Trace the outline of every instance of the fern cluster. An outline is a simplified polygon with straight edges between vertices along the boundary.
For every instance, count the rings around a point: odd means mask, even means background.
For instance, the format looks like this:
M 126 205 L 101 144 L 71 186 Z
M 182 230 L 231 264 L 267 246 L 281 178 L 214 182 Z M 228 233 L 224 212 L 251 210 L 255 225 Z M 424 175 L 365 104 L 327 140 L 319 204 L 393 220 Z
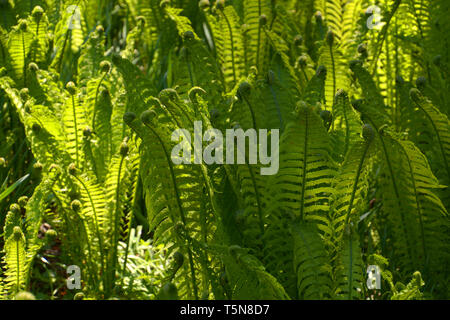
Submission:
M 36 261 L 52 248 L 58 249 L 56 260 L 64 266 L 75 265 L 81 267 L 83 293 L 87 298 L 208 299 L 355 299 L 380 298 L 367 285 L 367 266 L 378 265 L 382 278 L 381 299 L 449 298 L 450 188 L 449 58 L 447 14 L 449 1 L 378 0 L 382 21 L 372 29 L 367 26 L 374 13 L 368 9 L 372 0 L 295 0 L 191 1 L 186 0 L 46 1 L 5 1 L 0 4 L 3 17 L 0 21 L 0 95 L 14 111 L 25 129 L 27 145 L 36 160 L 34 173 L 38 183 L 31 197 L 11 206 L 5 216 L 0 297 L 13 298 L 19 291 L 34 289 Z M 195 121 L 201 121 L 204 129 L 265 129 L 268 136 L 279 129 L 279 172 L 271 176 L 260 175 L 261 164 L 175 164 L 171 159 L 172 133 L 179 128 L 193 134 Z M 148 232 L 140 244 L 141 231 L 141 224 Z

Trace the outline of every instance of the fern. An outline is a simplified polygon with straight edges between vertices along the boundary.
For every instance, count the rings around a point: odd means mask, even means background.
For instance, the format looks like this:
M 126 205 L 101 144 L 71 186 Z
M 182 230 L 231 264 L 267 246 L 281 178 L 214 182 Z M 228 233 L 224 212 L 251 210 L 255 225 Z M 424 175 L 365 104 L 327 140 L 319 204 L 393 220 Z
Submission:
M 20 226 L 14 225 L 13 218 L 8 219 L 8 216 L 5 226 L 5 246 L 4 248 L 5 252 L 4 261 L 3 261 L 7 268 L 5 273 L 6 277 L 4 281 L 4 287 L 10 294 L 14 294 L 20 291 L 25 287 L 26 279 L 26 254 L 25 250 L 26 242 Z M 10 212 L 9 216 L 14 213 Z
M 246 59 L 249 66 L 256 66 L 260 72 L 264 72 L 267 64 L 265 59 L 266 55 L 266 44 L 265 35 L 263 29 L 264 25 L 260 21 L 261 16 L 264 15 L 268 23 L 271 18 L 271 8 L 268 0 L 244 0 L 244 23 L 248 26 L 247 35 L 249 39 L 248 42 L 248 48 L 249 48 Z
M 330 227 L 326 229 L 326 236 L 331 246 L 331 255 L 335 257 L 335 278 L 337 283 L 336 294 L 350 300 L 361 295 L 362 270 L 362 262 L 360 248 L 355 233 L 357 221 L 356 217 L 360 205 L 358 202 L 362 197 L 364 190 L 365 175 L 367 168 L 367 164 L 373 152 L 374 137 L 374 133 L 373 129 L 370 125 L 366 125 L 363 130 L 363 134 L 366 141 L 362 142 L 360 141 L 356 142 L 348 152 L 334 183 L 333 203 L 330 212 L 331 223 Z
M 275 193 L 269 192 L 275 195 L 271 201 L 272 205 L 269 210 L 281 210 L 286 211 L 301 220 L 313 219 L 317 216 L 323 215 L 328 209 L 327 196 L 331 191 L 328 181 L 334 174 L 334 165 L 329 157 L 330 151 L 330 141 L 320 118 L 314 112 L 312 108 L 301 101 L 297 108 L 299 124 L 292 122 L 286 129 L 280 141 L 280 170 L 268 187 L 279 191 Z M 301 141 L 301 144 L 293 145 L 293 141 Z
M 303 299 L 325 299 L 329 297 L 331 290 L 330 266 L 328 264 L 327 253 L 323 242 L 319 235 L 318 230 L 314 224 L 309 224 L 301 223 L 292 229 L 294 244 L 294 256 L 293 260 L 295 271 L 297 275 L 298 298 Z
M 285 300 L 289 298 L 283 288 L 272 275 L 266 272 L 262 264 L 252 255 L 245 249 L 238 246 L 230 246 L 226 251 L 221 248 L 220 253 L 225 265 L 227 281 L 231 294 L 232 299 L 241 300 L 256 297 L 259 299 L 272 300 Z
M 414 256 L 410 262 L 411 266 L 406 268 L 409 270 L 423 268 L 430 270 L 430 274 L 439 273 L 438 266 L 444 266 L 448 257 L 439 248 L 443 247 L 446 241 L 446 235 L 448 228 L 448 215 L 446 210 L 441 201 L 438 197 L 435 190 L 444 187 L 439 185 L 437 180 L 433 175 L 426 159 L 413 143 L 400 140 L 394 137 L 395 145 L 402 150 L 405 164 L 402 164 L 402 169 L 398 171 L 400 177 L 400 174 L 405 174 L 401 181 L 402 192 L 406 199 L 415 200 L 412 202 L 406 202 L 401 205 L 413 207 L 408 211 L 416 213 L 418 217 L 409 218 L 416 222 L 409 225 L 408 232 L 415 238 L 407 244 L 412 245 L 411 252 Z M 403 249 L 399 248 L 397 252 L 402 252 Z M 397 244 L 402 243 L 398 240 Z M 442 259 L 442 263 L 438 262 Z
M 449 180 L 445 179 L 446 182 L 450 181 L 450 169 L 449 165 L 450 153 L 450 124 L 448 118 L 444 115 L 439 112 L 433 105 L 416 90 L 411 90 L 411 96 L 413 100 L 417 105 L 424 113 L 433 129 L 437 142 L 439 153 L 442 158 L 442 162 Z
M 351 105 L 347 93 L 340 89 L 335 96 L 335 100 L 333 109 L 334 127 L 332 131 L 333 143 L 334 149 L 336 154 L 343 156 L 347 155 L 350 147 L 358 140 L 361 133 L 361 122 L 357 114 Z
M 29 31 L 29 27 L 27 22 L 25 20 L 21 20 L 19 25 L 14 28 L 13 32 L 9 36 L 8 46 L 9 54 L 12 60 L 11 61 L 14 70 L 16 81 L 22 85 L 27 87 L 27 67 L 29 59 L 28 55 L 29 55 L 31 49 L 33 37 L 33 33 Z
M 4 253 L 0 283 L 0 297 L 13 299 L 19 291 L 32 291 L 38 297 L 103 299 L 120 298 L 171 299 L 416 299 L 448 297 L 449 187 L 450 180 L 449 85 L 448 1 L 384 0 L 375 3 L 381 9 L 382 23 L 371 29 L 370 1 L 313 0 L 175 1 L 146 0 L 102 1 L 19 1 L 0 1 L 0 178 L 4 192 L 0 207 L 6 214 L 1 248 Z M 209 141 L 199 144 L 191 135 L 201 121 L 203 133 L 211 129 L 262 130 L 256 149 L 265 141 L 279 156 L 279 172 L 271 176 L 261 175 L 264 165 L 248 157 L 240 164 L 205 163 L 193 152 L 186 163 L 175 161 L 177 143 L 203 151 Z M 78 265 L 82 273 L 82 290 L 66 292 L 63 266 Z M 367 265 L 379 265 L 383 279 L 381 291 L 365 287 Z M 174 141 L 174 131 L 183 132 L 179 141 Z
M 222 71 L 228 89 L 233 87 L 240 80 L 243 75 L 245 58 L 241 53 L 244 46 L 244 40 L 240 29 L 238 17 L 233 7 L 228 6 L 220 10 L 220 14 L 216 21 L 210 19 L 210 24 L 212 25 L 215 38 L 215 44 L 217 48 L 219 62 L 221 63 Z

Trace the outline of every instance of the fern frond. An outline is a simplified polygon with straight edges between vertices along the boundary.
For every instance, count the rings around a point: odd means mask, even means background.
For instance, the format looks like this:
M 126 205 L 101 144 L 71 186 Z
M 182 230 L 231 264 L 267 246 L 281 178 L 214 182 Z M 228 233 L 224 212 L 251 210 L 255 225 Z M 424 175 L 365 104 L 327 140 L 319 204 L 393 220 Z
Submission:
M 144 158 L 151 161 L 142 162 L 142 168 L 141 172 L 146 193 L 146 202 L 149 209 L 149 222 L 151 229 L 155 231 L 155 241 L 164 241 L 171 237 L 176 240 L 172 250 L 178 248 L 187 254 L 188 262 L 184 267 L 186 280 L 184 291 L 187 297 L 198 298 L 198 278 L 195 267 L 196 259 L 191 247 L 192 239 L 203 239 L 208 236 L 202 232 L 201 222 L 204 218 L 208 220 L 207 216 L 202 219 L 201 215 L 209 214 L 202 211 L 203 174 L 198 166 L 173 165 L 169 151 L 172 144 L 171 140 L 170 127 L 174 117 L 168 118 L 169 113 L 162 107 L 154 109 L 160 114 L 152 121 L 143 117 L 144 124 L 137 120 L 128 123 L 143 141 L 141 145 Z M 210 228 L 207 233 L 212 234 Z M 171 104 L 170 109 L 176 106 Z M 159 125 L 155 125 L 157 120 Z M 153 111 L 146 111 L 148 113 Z
M 373 154 L 374 146 L 374 131 L 372 127 L 366 125 L 363 130 L 363 134 L 366 140 L 363 142 L 359 141 L 354 144 L 346 155 L 346 159 L 342 165 L 333 185 L 334 189 L 330 214 L 331 224 L 329 228 L 325 229 L 326 233 L 325 238 L 329 239 L 328 243 L 335 261 L 334 276 L 336 283 L 336 294 L 341 297 L 347 299 L 352 299 L 361 295 L 361 285 L 363 277 L 361 254 L 359 242 L 355 233 L 357 223 L 359 222 L 359 212 L 365 186 L 365 176 L 370 158 Z
M 71 156 L 77 167 L 79 167 L 83 161 L 84 155 L 81 151 L 83 131 L 88 125 L 85 112 L 80 104 L 79 97 L 74 94 L 67 94 L 67 98 L 66 103 L 63 110 L 63 131 L 66 138 L 67 144 L 67 148 L 68 152 Z
M 280 166 L 278 174 L 272 177 L 268 185 L 268 194 L 271 194 L 268 210 L 276 212 L 285 212 L 303 221 L 313 219 L 317 216 L 325 215 L 328 210 L 328 197 L 332 190 L 329 182 L 335 173 L 335 167 L 330 157 L 330 139 L 323 125 L 322 121 L 309 105 L 300 102 L 297 107 L 297 120 L 288 124 L 280 140 Z
M 184 10 L 167 6 L 164 9 L 165 12 L 171 20 L 175 22 L 178 32 L 180 37 L 185 37 L 187 33 L 187 32 L 191 32 L 194 38 L 195 39 L 199 39 L 192 28 L 190 20 L 186 17 L 179 14 Z
M 244 22 L 247 26 L 246 36 L 247 48 L 246 59 L 248 67 L 255 66 L 261 72 L 265 72 L 265 66 L 267 66 L 266 53 L 267 45 L 263 28 L 264 26 L 260 24 L 260 19 L 261 15 L 265 15 L 268 22 L 271 21 L 272 16 L 271 5 L 268 0 L 244 0 L 243 7 L 244 5 Z
M 319 102 L 325 101 L 325 82 L 327 75 L 327 70 L 325 66 L 319 66 L 316 71 L 315 75 L 310 79 L 307 85 L 304 89 L 302 93 L 302 99 L 306 102 L 310 104 L 314 105 Z
M 11 62 L 14 72 L 16 81 L 25 87 L 27 86 L 27 68 L 29 60 L 29 54 L 32 46 L 32 42 L 34 37 L 32 32 L 29 29 L 28 23 L 24 20 L 22 20 L 18 26 L 14 27 L 10 34 L 9 33 L 8 48 L 9 54 L 11 58 Z
M 45 64 L 47 61 L 47 54 L 49 50 L 49 43 L 48 34 L 49 22 L 47 16 L 43 11 L 42 8 L 36 6 L 33 10 L 31 15 L 28 19 L 28 23 L 29 29 L 34 35 L 34 39 L 32 45 L 31 52 L 30 61 L 42 64 Z
M 387 220 L 393 224 L 393 229 L 398 231 L 393 234 L 394 244 L 397 254 L 405 254 L 399 258 L 400 263 L 405 263 L 404 271 L 427 270 L 426 274 L 432 278 L 426 282 L 434 282 L 440 278 L 436 275 L 442 273 L 449 260 L 446 249 L 448 241 L 449 219 L 447 211 L 438 196 L 437 191 L 445 186 L 439 185 L 438 181 L 431 171 L 427 160 L 412 142 L 400 139 L 386 132 L 393 142 L 392 148 L 398 148 L 401 152 L 400 168 L 396 170 L 402 197 L 401 204 L 405 214 L 409 212 L 407 222 L 407 242 L 402 236 L 401 228 L 403 223 L 393 211 Z M 411 255 L 412 261 L 407 260 L 407 254 Z
M 411 94 L 412 99 L 415 103 L 422 111 L 425 115 L 434 133 L 440 155 L 442 159 L 442 163 L 445 170 L 444 172 L 437 172 L 438 176 L 443 176 L 446 172 L 448 180 L 443 180 L 446 184 L 450 184 L 450 123 L 446 115 L 442 114 L 435 106 L 433 106 L 429 100 L 421 95 L 421 94 L 418 90 L 412 89 Z
M 347 75 L 347 69 L 345 57 L 342 51 L 343 48 L 338 44 L 338 40 L 334 38 L 333 45 L 325 41 L 319 51 L 320 56 L 319 60 L 319 64 L 325 66 L 327 71 L 325 82 L 324 94 L 325 94 L 326 107 L 331 109 L 334 104 L 334 98 L 338 90 L 348 90 L 349 86 L 349 78 Z
M 333 116 L 334 126 L 332 133 L 335 159 L 343 160 L 343 159 L 352 145 L 358 141 L 361 135 L 362 124 L 358 115 L 353 108 L 350 103 L 347 93 L 340 89 L 335 96 L 335 100 L 333 108 Z
M 361 250 L 358 239 L 356 239 L 354 235 L 346 235 L 339 251 L 337 273 L 337 281 L 336 296 L 340 298 L 349 300 L 359 298 L 361 298 L 363 292 L 364 272 L 364 266 L 361 254 Z
M 4 247 L 5 255 L 3 259 L 6 266 L 4 284 L 5 289 L 12 295 L 24 289 L 26 282 L 26 250 L 25 252 L 26 242 L 20 226 L 15 225 L 13 228 L 12 232 L 6 233 L 5 231 L 5 243 Z
M 51 189 L 55 183 L 56 177 L 53 173 L 49 173 L 34 191 L 26 206 L 25 227 L 25 235 L 27 244 L 26 261 L 26 269 L 25 271 L 26 275 L 25 282 L 28 286 L 30 282 L 31 275 L 34 259 L 38 251 L 42 248 L 44 241 L 38 237 L 39 229 L 44 219 L 44 213 L 48 203 L 48 195 L 51 194 Z
M 291 79 L 288 85 L 293 95 L 298 95 L 300 90 L 298 86 L 300 82 L 296 74 L 294 69 L 291 64 L 288 54 L 289 49 L 287 45 L 283 39 L 275 33 L 270 31 L 264 30 L 265 34 L 266 34 L 267 38 L 274 49 L 279 55 L 284 66 L 289 73 Z
M 329 265 L 328 256 L 323 241 L 320 236 L 319 231 L 315 225 L 311 223 L 301 223 L 294 225 L 292 233 L 294 244 L 294 252 L 293 256 L 294 270 L 297 276 L 297 282 L 298 298 L 303 299 L 325 299 L 330 297 L 331 293 L 331 266 Z
M 243 54 L 244 41 L 237 13 L 232 6 L 227 6 L 224 10 L 220 11 L 219 17 L 215 21 L 210 17 L 210 23 L 213 27 L 213 31 L 215 39 L 216 50 L 226 84 L 228 90 L 236 85 L 243 75 L 245 68 L 245 58 Z
M 96 78 L 100 75 L 101 69 L 100 63 L 104 60 L 104 51 L 103 44 L 104 46 L 105 37 L 104 32 L 97 29 L 92 32 L 86 42 L 82 45 L 79 59 L 78 64 L 78 83 L 80 87 L 86 86 L 87 82 L 92 79 Z
M 228 282 L 231 292 L 232 299 L 242 300 L 252 298 L 270 300 L 288 300 L 290 299 L 284 289 L 273 276 L 266 272 L 264 267 L 256 257 L 249 253 L 247 249 L 236 246 L 230 246 L 227 251 L 222 249 L 220 253 L 221 258 L 224 263 Z

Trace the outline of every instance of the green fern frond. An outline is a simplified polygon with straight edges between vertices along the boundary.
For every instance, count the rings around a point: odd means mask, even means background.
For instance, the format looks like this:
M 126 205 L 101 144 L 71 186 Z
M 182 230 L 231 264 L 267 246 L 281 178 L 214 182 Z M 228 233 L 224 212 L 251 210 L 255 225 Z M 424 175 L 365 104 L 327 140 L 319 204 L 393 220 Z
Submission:
M 449 184 L 450 180 L 450 123 L 446 115 L 442 114 L 435 106 L 433 106 L 429 100 L 421 95 L 421 94 L 418 90 L 412 89 L 411 94 L 412 99 L 416 105 L 420 108 L 425 115 L 434 133 L 438 148 L 437 148 L 439 153 L 442 158 L 442 162 L 445 172 L 440 173 L 439 176 L 447 174 L 448 180 L 442 180 Z
M 421 273 L 419 272 L 414 272 L 413 276 L 410 282 L 405 286 L 400 285 L 401 290 L 400 291 L 395 293 L 391 298 L 391 300 L 422 300 L 423 298 L 423 292 L 422 294 L 421 289 L 425 284 L 425 283 L 422 279 Z
M 298 95 L 300 90 L 298 86 L 300 82 L 293 67 L 292 67 L 288 53 L 289 49 L 287 45 L 283 39 L 275 33 L 270 31 L 264 30 L 265 34 L 266 34 L 267 38 L 274 49 L 280 56 L 282 62 L 287 71 L 288 71 L 291 78 L 290 80 L 289 87 L 293 95 Z
M 338 298 L 350 300 L 355 299 L 360 299 L 363 293 L 364 271 L 364 265 L 362 259 L 361 250 L 359 242 L 353 235 L 346 235 L 339 251 L 337 272 L 336 270 L 337 278 L 337 282 L 336 295 Z
M 67 94 L 67 99 L 63 111 L 63 131 L 66 138 L 67 144 L 67 149 L 73 160 L 78 168 L 83 161 L 84 155 L 81 151 L 83 133 L 83 129 L 87 127 L 88 125 L 85 112 L 82 107 L 80 103 L 79 98 L 75 93 Z
M 312 219 L 316 216 L 324 216 L 328 210 L 328 197 L 332 190 L 329 182 L 335 173 L 335 166 L 330 157 L 331 150 L 330 139 L 319 116 L 315 114 L 312 108 L 304 103 L 300 102 L 297 107 L 297 120 L 288 124 L 280 140 L 280 166 L 278 174 L 272 177 L 268 185 L 268 194 L 271 194 L 268 211 L 285 212 L 303 221 Z
M 50 66 L 58 72 L 65 73 L 64 68 L 69 68 L 70 71 L 71 66 L 65 66 L 64 62 L 69 61 L 70 58 L 79 51 L 84 41 L 85 35 L 85 22 L 82 11 L 82 7 L 74 5 L 70 6 L 68 5 L 61 9 L 60 16 L 56 25 L 54 33 L 55 55 Z
M 25 234 L 27 244 L 26 261 L 26 279 L 25 283 L 28 285 L 30 282 L 31 275 L 34 259 L 38 251 L 42 248 L 44 241 L 38 237 L 38 233 L 44 218 L 44 212 L 48 205 L 48 197 L 55 182 L 57 176 L 53 173 L 49 173 L 34 191 L 26 206 L 25 225 L 26 229 Z
M 237 299 L 239 300 L 252 298 L 270 300 L 288 300 L 290 299 L 284 289 L 273 276 L 266 272 L 264 267 L 259 260 L 245 249 L 238 246 L 230 246 L 227 251 L 221 249 L 220 256 L 225 265 L 228 286 L 230 287 L 232 299 Z
M 297 276 L 297 282 L 298 298 L 303 299 L 325 299 L 330 297 L 331 293 L 331 267 L 328 261 L 328 256 L 323 241 L 320 236 L 319 231 L 314 224 L 302 222 L 293 226 L 292 232 L 294 247 L 293 255 L 294 271 Z
M 265 15 L 268 24 L 272 19 L 271 5 L 268 0 L 245 0 L 243 4 L 244 8 L 244 22 L 247 26 L 246 37 L 248 37 L 247 44 L 246 60 L 249 67 L 254 66 L 261 72 L 265 72 L 267 64 L 266 55 L 267 44 L 266 41 L 266 36 L 263 29 L 265 27 L 260 22 L 260 16 Z
M 325 66 L 319 66 L 316 71 L 315 75 L 310 79 L 307 85 L 304 89 L 302 93 L 302 99 L 306 102 L 313 105 L 320 103 L 325 100 L 325 82 L 327 75 L 328 71 Z
M 333 185 L 334 191 L 332 198 L 332 204 L 330 212 L 331 225 L 325 231 L 325 238 L 329 239 L 330 251 L 335 260 L 334 277 L 336 284 L 336 292 L 337 296 L 347 299 L 352 299 L 360 296 L 362 287 L 361 285 L 363 276 L 362 268 L 361 251 L 355 230 L 358 223 L 361 203 L 365 186 L 367 169 L 370 158 L 374 153 L 374 129 L 366 124 L 363 130 L 363 134 L 366 141 L 363 142 L 359 141 L 352 146 L 346 155 L 346 159 L 342 165 Z
M 105 41 L 105 37 L 104 32 L 97 29 L 92 32 L 86 42 L 82 45 L 78 65 L 78 72 L 79 86 L 81 87 L 86 86 L 87 81 L 98 77 L 102 71 L 100 64 L 104 59 L 104 51 L 103 46 Z
M 186 33 L 192 33 L 193 38 L 198 40 L 199 39 L 192 28 L 190 20 L 186 17 L 179 14 L 184 10 L 167 6 L 164 9 L 165 12 L 171 20 L 175 22 L 180 37 L 184 37 L 188 34 Z
M 342 160 L 345 156 L 350 148 L 350 146 L 360 139 L 362 124 L 358 115 L 353 108 L 350 103 L 347 93 L 340 89 L 335 96 L 335 100 L 332 113 L 334 124 L 332 134 L 334 149 L 335 159 Z
M 319 52 L 320 56 L 319 60 L 319 64 L 325 66 L 327 71 L 325 83 L 325 99 L 328 109 L 332 107 L 334 103 L 334 97 L 338 90 L 348 90 L 349 86 L 349 81 L 345 57 L 341 47 L 336 38 L 331 44 L 325 40 Z M 337 37 L 333 33 L 333 38 Z
M 170 236 L 176 240 L 173 250 L 177 247 L 188 255 L 188 263 L 184 268 L 187 279 L 185 284 L 188 289 L 184 288 L 187 297 L 198 298 L 198 279 L 195 268 L 195 258 L 190 245 L 193 239 L 199 240 L 204 238 L 201 225 L 201 216 L 208 213 L 201 210 L 202 206 L 203 176 L 199 166 L 176 165 L 172 163 L 170 149 L 173 144 L 170 140 L 171 135 L 169 129 L 175 118 L 168 118 L 167 110 L 161 107 L 150 111 L 146 111 L 142 117 L 143 123 L 138 120 L 127 122 L 143 141 L 141 145 L 144 158 L 151 161 L 142 162 L 141 172 L 146 193 L 145 199 L 149 210 L 149 222 L 151 230 L 155 231 L 154 237 L 157 242 L 167 240 Z M 151 119 L 153 111 L 156 119 Z M 155 125 L 157 120 L 159 125 Z M 209 229 L 209 233 L 213 230 Z
M 41 7 L 35 6 L 32 12 L 32 14 L 28 19 L 28 23 L 29 29 L 34 35 L 34 39 L 32 45 L 31 52 L 30 61 L 43 64 L 47 63 L 47 54 L 49 50 L 49 43 L 48 34 L 49 22 L 47 16 Z
M 26 240 L 19 225 L 13 226 L 13 227 L 12 232 L 5 233 L 5 243 L 4 248 L 5 254 L 3 261 L 6 267 L 5 273 L 4 286 L 9 293 L 13 295 L 25 288 L 26 280 L 26 250 L 25 252 Z
M 27 68 L 29 60 L 29 54 L 32 46 L 32 42 L 34 37 L 33 33 L 29 29 L 29 25 L 25 20 L 21 20 L 18 26 L 14 27 L 11 33 L 9 34 L 8 45 L 9 56 L 11 57 L 11 63 L 13 68 L 16 81 L 21 85 L 25 87 L 27 86 Z
M 218 17 L 210 17 L 209 22 L 213 29 L 211 30 L 213 31 L 218 59 L 221 66 L 224 79 L 228 90 L 234 87 L 244 74 L 245 66 L 245 58 L 243 54 L 244 42 L 238 15 L 232 6 L 228 6 L 221 10 Z
M 393 224 L 393 229 L 399 231 L 394 233 L 394 245 L 398 254 L 405 254 L 398 259 L 405 264 L 405 270 L 427 270 L 427 274 L 434 279 L 426 282 L 433 282 L 440 278 L 436 275 L 444 272 L 439 268 L 445 268 L 449 260 L 445 247 L 448 242 L 449 219 L 448 214 L 437 194 L 440 188 L 446 187 L 439 185 L 438 181 L 431 171 L 427 160 L 412 142 L 403 140 L 386 132 L 393 142 L 392 148 L 398 148 L 401 152 L 400 168 L 396 170 L 402 197 L 401 204 L 405 214 L 409 213 L 407 221 L 407 242 L 402 236 L 401 227 L 403 223 L 393 211 L 387 220 Z M 411 262 L 407 258 L 407 254 L 411 255 Z
M 139 114 L 146 110 L 145 104 L 154 96 L 156 95 L 156 89 L 144 76 L 137 67 L 130 62 L 130 61 L 119 56 L 113 56 L 112 61 L 122 76 L 123 76 L 125 89 L 127 93 L 126 97 L 127 99 L 127 104 L 126 111 L 133 112 Z

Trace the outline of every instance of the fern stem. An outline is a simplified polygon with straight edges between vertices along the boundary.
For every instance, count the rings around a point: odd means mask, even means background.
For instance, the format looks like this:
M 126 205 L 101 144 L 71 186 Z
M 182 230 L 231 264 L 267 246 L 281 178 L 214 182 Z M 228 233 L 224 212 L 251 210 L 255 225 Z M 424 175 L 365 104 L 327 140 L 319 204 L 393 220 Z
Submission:
M 259 220 L 259 225 L 262 236 L 264 233 L 264 227 L 263 220 L 262 207 L 260 198 L 259 194 L 255 177 L 251 167 L 247 161 L 247 166 L 250 174 L 255 193 L 257 203 Z M 251 105 L 247 98 L 244 95 L 243 98 L 247 105 L 251 114 L 253 127 L 255 130 L 257 129 L 256 122 L 255 114 Z
M 244 33 L 243 36 L 243 50 L 245 69 L 245 73 L 248 73 L 249 71 L 249 61 L 248 63 L 249 57 L 248 58 L 249 49 L 248 51 L 249 45 L 249 38 L 248 33 Z
M 98 97 L 100 87 L 107 74 L 107 72 L 104 72 L 96 89 L 96 93 L 95 97 L 94 106 L 93 114 L 92 127 L 93 132 L 95 133 L 95 127 L 96 113 Z
M 200 210 L 201 227 L 202 239 L 203 243 L 207 245 L 208 243 L 208 231 L 209 231 L 207 227 L 207 214 L 206 207 L 207 199 L 203 198 L 203 200 L 200 205 L 201 205 Z M 201 256 L 202 274 L 202 278 L 203 288 L 207 289 L 210 282 L 210 276 L 208 268 L 208 257 L 203 250 L 200 255 Z M 207 186 L 203 186 L 204 189 Z
M 344 157 L 346 156 L 349 148 L 350 140 L 350 132 L 349 121 L 347 113 L 347 109 L 345 106 L 345 104 L 343 104 L 342 108 L 344 117 L 345 125 L 345 139 L 344 154 L 343 152 Z
M 24 87 L 27 87 L 27 76 L 26 53 L 25 42 L 24 33 L 22 30 L 21 34 L 22 44 L 22 52 L 24 60 L 23 72 L 24 80 Z
M 140 187 L 141 181 L 140 177 L 141 171 L 141 162 L 139 162 L 139 168 L 136 175 L 137 175 L 136 189 L 134 191 L 133 200 L 133 204 L 131 209 L 129 225 L 127 236 L 127 239 L 123 264 L 122 269 L 121 287 L 123 287 L 123 281 L 125 273 L 128 258 L 129 248 L 130 238 L 130 234 L 131 226 L 133 225 L 134 211 L 135 206 L 136 208 L 138 196 L 138 191 Z
M 96 160 L 92 151 L 91 143 L 90 139 L 86 139 L 85 142 L 84 149 L 86 162 L 87 161 L 90 159 L 91 159 L 92 169 L 97 179 L 99 179 L 99 174 L 100 174 L 98 170 Z
M 346 215 L 345 222 L 345 227 L 347 227 L 349 223 L 351 211 L 353 208 L 353 203 L 355 198 L 357 187 L 362 170 L 363 164 L 370 146 L 371 142 L 366 142 L 366 146 L 365 146 L 363 154 L 358 165 L 356 176 L 353 184 L 352 191 Z
M 391 59 L 390 54 L 386 54 L 386 68 L 385 66 L 386 71 L 385 75 L 386 79 L 386 97 L 387 105 L 392 106 L 391 110 L 391 119 L 393 118 L 392 113 L 395 112 L 395 108 L 393 106 L 393 93 L 392 91 L 393 89 L 391 85 L 392 83 L 391 71 L 392 73 L 391 66 Z M 389 37 L 386 37 L 386 39 L 384 43 L 386 52 L 389 52 L 389 43 L 390 45 Z
M 212 46 L 211 50 L 212 54 L 216 61 L 217 56 L 216 39 L 213 30 L 209 21 L 204 11 L 201 10 L 201 14 L 204 20 L 204 22 L 207 28 L 209 33 L 211 36 Z
M 16 244 L 16 257 L 17 269 L 16 267 L 17 272 L 16 279 L 17 277 L 16 284 L 16 292 L 20 291 L 20 259 L 19 255 L 20 251 L 19 246 L 19 241 L 17 240 L 15 240 Z
M 357 187 L 362 170 L 363 165 L 368 151 L 371 144 L 371 141 L 366 142 L 363 154 L 358 165 L 356 176 L 353 184 L 351 196 L 348 207 L 345 220 L 344 229 L 344 233 L 348 227 L 349 233 L 349 252 L 350 258 L 348 277 L 348 286 L 349 284 L 348 293 L 348 299 L 351 300 L 353 296 L 353 241 L 352 237 L 353 231 L 349 225 L 350 215 L 353 208 L 353 203 L 355 198 Z
M 186 57 L 186 62 L 188 70 L 191 86 L 192 87 L 196 86 L 194 84 L 194 83 L 192 71 L 191 65 L 189 61 L 187 55 Z
M 254 129 L 256 130 L 257 129 L 256 120 L 255 114 L 251 104 L 250 103 L 248 99 L 244 96 L 242 96 L 247 105 L 251 115 L 253 128 Z
M 278 14 L 276 10 L 275 10 L 273 14 L 273 15 L 270 25 L 269 30 L 272 31 L 273 29 L 274 24 L 277 18 L 277 14 Z
M 399 94 L 399 90 L 395 90 L 395 99 L 393 121 L 394 127 L 398 130 L 400 129 L 399 118 L 400 107 Z M 395 62 L 394 66 L 396 74 L 396 78 L 399 74 L 399 50 L 395 50 Z M 398 22 L 396 17 L 394 20 L 395 25 L 394 44 L 394 45 L 397 49 L 398 45 Z
M 78 131 L 77 116 L 76 111 L 75 100 L 74 95 L 71 95 L 72 102 L 72 106 L 74 123 L 75 136 L 76 152 L 76 166 L 79 167 L 79 152 L 78 147 L 79 149 L 78 135 Z
M 349 239 L 349 258 L 350 264 L 349 262 L 348 282 L 349 286 L 348 289 L 349 289 L 349 293 L 348 300 L 352 300 L 353 296 L 353 247 L 352 230 L 350 230 Z
M 329 46 L 330 55 L 332 64 L 332 73 L 333 87 L 333 91 L 332 95 L 333 97 L 336 93 L 336 78 L 335 61 L 333 51 L 333 50 L 332 46 Z M 334 126 L 334 120 L 333 122 L 333 128 Z M 334 99 L 333 101 L 333 106 L 334 104 Z M 326 109 L 326 104 L 325 106 L 325 111 Z
M 39 39 L 39 30 L 40 18 L 37 22 L 36 27 L 36 38 Z M 33 62 L 36 62 L 36 58 L 37 50 L 35 50 L 33 54 Z M 39 48 L 39 42 L 37 42 L 38 46 L 38 50 Z
M 425 38 L 422 24 L 419 16 L 418 15 L 414 6 L 414 2 L 412 1 L 410 2 L 411 8 L 413 10 L 411 10 L 416 20 L 420 36 L 422 43 L 425 42 Z M 432 80 L 431 75 L 429 62 L 427 59 L 425 62 L 428 79 L 428 80 L 431 86 L 432 83 Z M 421 1 L 420 6 L 421 10 L 423 7 L 423 1 Z
M 68 37 L 71 36 L 72 32 L 72 29 L 68 28 L 68 29 L 65 34 L 65 37 L 61 53 L 60 58 L 58 62 L 58 66 L 57 71 L 61 73 L 61 67 L 64 55 L 65 48 L 68 40 Z M 81 0 L 78 0 L 75 5 L 73 10 L 71 14 L 71 20 L 75 13 Z M 69 34 L 70 32 L 70 36 Z
M 259 226 L 262 237 L 263 236 L 265 232 L 264 227 L 262 209 L 261 201 L 259 192 L 253 170 L 249 163 L 247 163 L 247 165 L 251 178 L 253 187 L 255 191 L 255 194 L 257 205 L 258 210 Z
M 300 220 L 303 221 L 304 219 L 304 201 L 306 188 L 305 183 L 306 185 L 307 164 L 308 160 L 308 149 L 307 151 L 308 143 L 309 120 L 308 117 L 309 116 L 308 111 L 307 111 L 305 115 L 305 131 L 303 144 L 303 148 L 304 152 L 303 151 L 304 159 L 303 157 L 302 183 L 301 188 L 300 209 Z
M 111 280 L 112 282 L 110 285 L 114 286 L 114 282 L 115 274 L 117 259 L 117 253 L 119 226 L 119 217 L 120 195 L 120 186 L 121 174 L 123 163 L 125 158 L 126 157 L 122 156 L 120 162 L 118 172 L 115 200 L 114 222 L 113 243 L 112 268 L 111 267 L 112 276 Z

